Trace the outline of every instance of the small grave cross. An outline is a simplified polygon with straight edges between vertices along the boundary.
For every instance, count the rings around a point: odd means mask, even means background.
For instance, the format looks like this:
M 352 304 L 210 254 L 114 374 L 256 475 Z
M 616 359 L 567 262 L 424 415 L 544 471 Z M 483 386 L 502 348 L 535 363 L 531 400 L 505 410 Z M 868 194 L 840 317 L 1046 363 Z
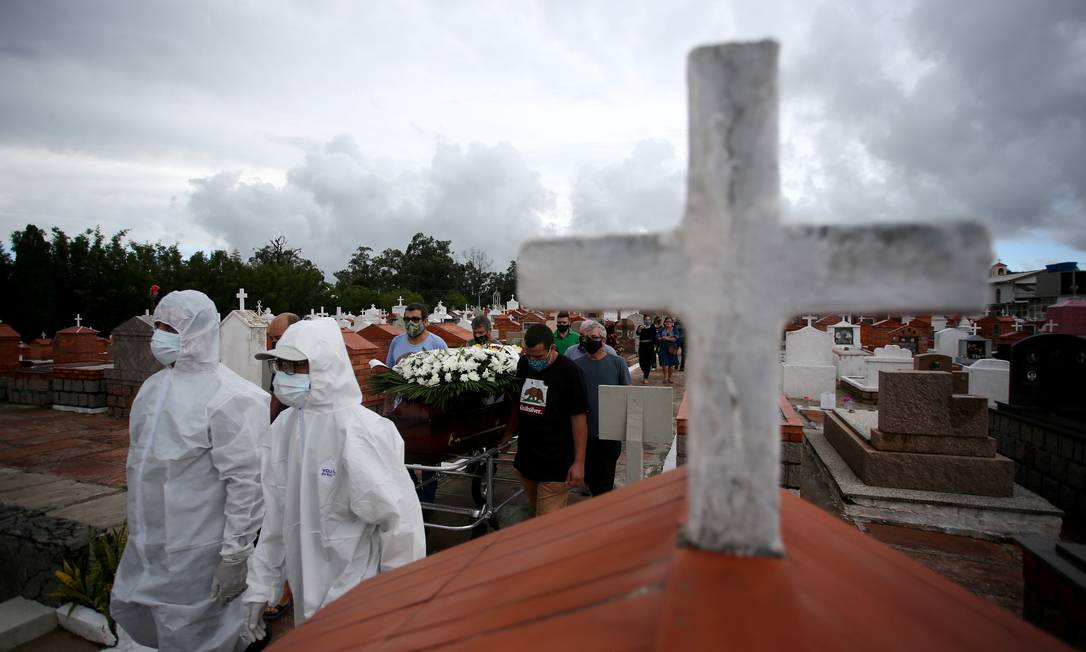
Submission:
M 613 309 L 631 305 L 656 305 L 682 316 L 691 349 L 707 353 L 692 358 L 687 377 L 689 400 L 688 513 L 684 536 L 694 547 L 743 555 L 781 555 L 779 527 L 779 334 L 789 315 L 816 312 L 922 310 L 968 311 L 984 305 L 991 251 L 987 230 L 975 224 L 781 225 L 779 215 L 777 44 L 770 41 L 697 48 L 689 57 L 690 152 L 686 211 L 682 223 L 672 232 L 542 240 L 525 243 L 518 259 L 518 288 L 525 304 L 547 309 L 573 305 Z M 624 280 L 617 285 L 584 283 L 603 274 Z
M 257 301 L 256 312 L 259 314 L 263 312 L 262 303 L 262 302 L 263 301 L 259 300 Z
M 244 288 L 240 288 L 238 292 L 235 296 L 239 299 L 239 310 L 244 311 L 245 309 L 245 300 L 248 296 L 245 292 Z
M 814 321 L 816 321 L 819 317 L 812 315 L 803 315 L 802 319 L 805 319 L 807 323 L 806 326 L 808 327 L 812 327 Z
M 1045 332 L 1052 333 L 1054 332 L 1054 328 L 1060 324 L 1054 322 L 1054 321 L 1050 319 L 1043 325 L 1043 329 Z
M 77 328 L 80 328 L 82 319 L 80 314 L 77 313 L 76 318 L 75 316 L 75 321 Z

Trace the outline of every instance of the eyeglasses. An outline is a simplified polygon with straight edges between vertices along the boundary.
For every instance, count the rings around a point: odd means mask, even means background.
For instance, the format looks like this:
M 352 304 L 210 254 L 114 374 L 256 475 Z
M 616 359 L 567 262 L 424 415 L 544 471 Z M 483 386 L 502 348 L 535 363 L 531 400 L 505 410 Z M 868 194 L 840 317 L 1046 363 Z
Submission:
M 309 373 L 309 365 L 308 361 L 296 362 L 281 360 L 276 360 L 274 364 L 275 371 L 293 375 L 296 373 Z
M 404 317 L 404 322 L 419 323 L 423 321 L 423 317 Z

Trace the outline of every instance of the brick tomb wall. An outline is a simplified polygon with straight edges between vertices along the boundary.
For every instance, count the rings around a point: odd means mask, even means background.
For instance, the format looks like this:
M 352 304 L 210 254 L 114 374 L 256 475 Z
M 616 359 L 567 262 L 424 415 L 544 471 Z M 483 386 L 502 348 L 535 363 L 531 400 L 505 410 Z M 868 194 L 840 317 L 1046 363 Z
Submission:
M 1086 528 L 1086 437 L 1072 430 L 1060 428 L 1049 422 L 1019 414 L 990 410 L 990 435 L 998 440 L 998 452 L 1015 461 L 1015 481 L 1030 490 L 1039 494 L 1065 512 L 1065 520 Z

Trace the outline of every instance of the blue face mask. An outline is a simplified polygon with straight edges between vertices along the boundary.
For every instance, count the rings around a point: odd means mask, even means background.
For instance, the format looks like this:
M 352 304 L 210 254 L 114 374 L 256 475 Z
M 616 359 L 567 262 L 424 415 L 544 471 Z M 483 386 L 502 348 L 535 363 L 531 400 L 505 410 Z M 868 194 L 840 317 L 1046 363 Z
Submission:
M 300 373 L 289 374 L 281 372 L 275 374 L 273 381 L 273 390 L 276 397 L 285 405 L 292 407 L 299 407 L 304 403 L 310 392 L 310 374 Z
M 533 371 L 537 372 L 541 372 L 547 368 L 549 364 L 549 354 L 548 357 L 540 359 L 532 358 L 528 358 L 528 362 L 529 366 Z
M 150 345 L 152 354 L 158 362 L 165 366 L 170 366 L 176 362 L 181 351 L 181 336 L 177 333 L 172 333 L 166 330 L 156 329 L 151 338 Z

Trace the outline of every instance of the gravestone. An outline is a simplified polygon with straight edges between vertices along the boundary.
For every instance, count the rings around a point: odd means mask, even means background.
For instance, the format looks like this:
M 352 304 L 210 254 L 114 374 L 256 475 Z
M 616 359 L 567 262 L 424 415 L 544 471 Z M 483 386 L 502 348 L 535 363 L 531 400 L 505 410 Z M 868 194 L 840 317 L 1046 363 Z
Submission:
M 1001 449 L 1016 461 L 1021 482 L 1065 510 L 1065 519 L 1071 528 L 1086 528 L 1086 390 L 1086 339 L 1066 334 L 1039 334 L 1018 342 L 1012 349 L 1008 372 L 1009 382 L 1008 399 L 999 402 L 992 416 L 992 433 L 1000 439 Z
M 113 342 L 112 346 L 113 368 L 104 371 L 107 394 L 107 405 L 110 409 L 111 416 L 119 418 L 128 416 L 132 402 L 144 380 L 163 367 L 153 356 L 150 349 L 150 341 L 154 331 L 153 318 L 149 315 L 139 315 L 129 319 L 113 329 L 111 335 Z
M 959 354 L 959 342 L 963 339 L 968 336 L 968 332 L 956 327 L 954 328 L 945 328 L 936 332 L 935 337 L 936 352 L 940 354 L 951 356 L 956 358 Z
M 985 228 L 973 224 L 836 226 L 780 225 L 777 121 L 777 44 L 768 41 L 698 48 L 689 56 L 690 128 L 687 212 L 674 232 L 531 241 L 524 245 L 518 258 L 518 288 L 526 302 L 538 307 L 657 305 L 683 318 L 689 347 L 713 354 L 693 357 L 687 375 L 690 409 L 688 516 L 684 535 L 694 547 L 739 554 L 774 555 L 782 553 L 779 526 L 780 439 L 777 382 L 780 333 L 788 315 L 815 311 L 974 310 L 984 303 L 991 252 Z M 585 283 L 585 279 L 603 277 L 623 280 L 615 284 Z
M 21 337 L 9 324 L 0 322 L 0 374 L 10 372 L 16 369 L 20 366 L 19 362 Z M 6 400 L 6 397 L 0 397 L 0 400 Z
M 978 360 L 971 365 L 962 368 L 968 375 L 968 382 L 969 394 L 986 398 L 993 407 L 999 402 L 1007 402 L 1009 393 L 1010 369 L 1010 362 L 993 358 Z
M 862 347 L 861 336 L 861 327 L 857 324 L 853 324 L 845 318 L 839 322 L 830 326 L 828 332 L 832 334 L 834 348 L 848 350 Z
M 1052 414 L 1086 423 L 1086 339 L 1072 335 L 1058 334 L 1040 334 L 1022 340 L 1013 347 L 1010 368 L 1008 403 L 1020 409 L 1026 409 L 1042 414 Z
M 931 319 L 931 323 L 933 331 L 937 333 L 947 327 L 948 322 L 946 317 L 941 315 L 934 315 Z
M 878 400 L 879 384 L 881 372 L 899 370 L 913 369 L 912 353 L 909 349 L 893 344 L 882 347 L 876 348 L 870 357 L 864 358 L 865 369 L 863 378 L 849 376 L 842 378 L 843 387 L 862 400 L 873 401 Z
M 964 365 L 972 364 L 973 361 L 990 358 L 992 347 L 991 340 L 977 335 L 968 335 L 959 341 L 958 346 L 957 363 Z
M 431 323 L 442 323 L 450 319 L 447 309 L 441 301 L 439 301 L 433 312 L 429 315 L 428 320 Z
M 69 364 L 95 364 L 105 362 L 107 358 L 99 354 L 97 343 L 97 331 L 89 327 L 81 325 L 77 325 L 57 331 L 51 343 L 52 347 L 52 357 L 54 364 L 60 365 Z
M 511 299 L 506 302 L 505 307 L 506 311 L 511 311 L 520 309 L 520 303 L 516 299 L 516 295 L 511 295 Z
M 399 295 L 397 305 L 392 306 L 391 313 L 396 317 L 402 317 L 406 310 L 406 304 L 403 303 L 403 297 Z M 371 303 L 371 308 L 375 307 Z
M 1014 462 L 996 453 L 996 441 L 988 437 L 986 401 L 981 397 L 954 395 L 952 374 L 940 371 L 881 371 L 879 408 L 875 425 L 871 421 L 871 412 L 859 413 L 838 409 L 824 415 L 824 434 L 855 474 L 867 485 L 958 494 L 1010 497 L 1014 492 Z
M 267 323 L 262 316 L 254 311 L 238 309 L 230 312 L 220 325 L 220 357 L 222 364 L 258 387 L 270 387 L 270 367 L 262 361 L 257 360 L 254 356 L 267 350 Z
M 781 389 L 785 396 L 791 398 L 818 397 L 824 392 L 833 392 L 836 386 L 837 372 L 832 351 L 833 345 L 833 336 L 810 325 L 801 329 L 786 334 L 785 360 L 781 367 Z

